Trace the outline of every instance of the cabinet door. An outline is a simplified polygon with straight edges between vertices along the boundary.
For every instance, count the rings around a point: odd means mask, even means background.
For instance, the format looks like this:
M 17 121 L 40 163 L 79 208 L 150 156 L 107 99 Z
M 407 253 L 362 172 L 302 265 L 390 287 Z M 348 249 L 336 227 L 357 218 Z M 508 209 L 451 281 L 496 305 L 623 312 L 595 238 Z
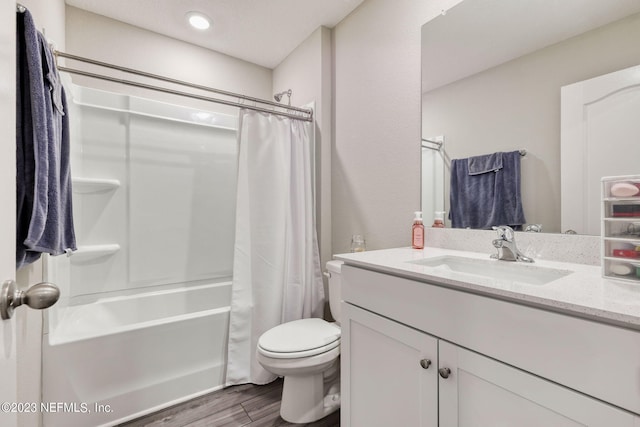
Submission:
M 342 427 L 411 426 L 437 427 L 437 384 L 437 339 L 408 327 L 343 302 L 342 307 L 342 337 L 341 344 L 342 394 L 341 423 Z
M 450 372 L 447 379 L 440 375 L 439 384 L 440 407 L 440 427 L 465 427 L 508 426 L 529 427 L 550 426 L 633 427 L 637 419 L 632 414 L 541 378 L 441 340 L 439 346 L 440 370 L 449 368 Z

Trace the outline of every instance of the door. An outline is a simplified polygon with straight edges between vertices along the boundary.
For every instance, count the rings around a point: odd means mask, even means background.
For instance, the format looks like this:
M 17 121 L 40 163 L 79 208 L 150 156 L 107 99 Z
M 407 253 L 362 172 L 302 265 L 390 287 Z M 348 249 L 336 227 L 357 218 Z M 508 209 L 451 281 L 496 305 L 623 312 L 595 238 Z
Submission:
M 449 369 L 439 380 L 440 414 L 440 427 L 470 427 L 503 426 L 534 427 L 544 426 L 565 427 L 583 426 L 598 427 L 632 427 L 638 422 L 638 418 L 627 412 L 590 397 L 497 361 L 440 340 L 439 347 L 440 369 Z
M 341 367 L 342 371 L 341 392 L 342 405 L 341 412 L 341 425 L 347 427 L 378 427 L 397 426 L 438 427 L 437 402 L 437 340 L 429 335 L 343 302 L 342 309 Z
M 600 218 L 601 178 L 605 176 L 615 176 L 640 174 L 637 160 L 640 156 L 640 123 L 637 112 L 640 108 L 640 65 L 562 87 L 561 95 L 561 228 L 563 232 L 571 229 L 580 234 L 599 235 L 601 231 Z
M 0 77 L 0 129 L 0 284 L 9 279 L 15 279 L 15 118 L 15 20 L 16 6 L 14 2 L 4 0 L 0 5 Z M 17 425 L 17 414 L 9 408 L 2 402 L 17 403 L 17 375 L 16 338 L 16 320 L 0 321 L 0 379 L 0 425 L 9 427 Z

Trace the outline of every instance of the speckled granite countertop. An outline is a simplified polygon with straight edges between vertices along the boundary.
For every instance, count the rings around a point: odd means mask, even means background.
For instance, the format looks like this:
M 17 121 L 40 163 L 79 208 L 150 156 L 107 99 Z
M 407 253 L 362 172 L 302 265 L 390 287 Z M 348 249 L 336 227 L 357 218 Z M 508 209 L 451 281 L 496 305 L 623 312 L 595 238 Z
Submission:
M 634 329 L 640 331 L 640 284 L 602 278 L 600 266 L 541 260 L 537 259 L 534 264 L 508 262 L 489 259 L 489 254 L 431 247 L 427 247 L 421 251 L 408 248 L 398 248 L 337 255 L 333 258 L 343 261 L 347 264 L 381 272 L 491 297 L 495 297 L 607 323 Z M 569 274 L 542 285 L 529 285 L 516 280 L 496 279 L 416 264 L 416 260 L 439 257 L 445 255 L 470 258 L 489 262 L 506 263 L 516 268 L 531 268 L 544 267 L 557 270 L 570 270 Z

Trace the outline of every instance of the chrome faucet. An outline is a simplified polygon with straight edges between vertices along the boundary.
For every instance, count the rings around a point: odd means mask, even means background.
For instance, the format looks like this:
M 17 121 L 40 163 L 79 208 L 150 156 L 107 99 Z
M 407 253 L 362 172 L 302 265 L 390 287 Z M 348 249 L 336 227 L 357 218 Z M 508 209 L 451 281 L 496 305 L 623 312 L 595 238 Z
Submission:
M 527 262 L 531 263 L 535 261 L 532 258 L 528 257 L 521 253 L 516 244 L 515 239 L 515 232 L 510 226 L 494 226 L 493 228 L 497 233 L 499 238 L 492 241 L 493 246 L 498 250 L 497 254 L 491 255 L 491 258 L 502 260 L 511 261 Z
M 525 229 L 524 231 L 527 232 L 542 232 L 542 224 L 529 224 Z

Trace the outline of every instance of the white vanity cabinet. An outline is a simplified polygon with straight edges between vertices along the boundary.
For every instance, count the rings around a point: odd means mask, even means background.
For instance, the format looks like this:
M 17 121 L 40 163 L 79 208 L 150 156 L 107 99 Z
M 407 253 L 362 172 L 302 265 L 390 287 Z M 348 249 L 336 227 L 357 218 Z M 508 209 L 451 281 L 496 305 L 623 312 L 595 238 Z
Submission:
M 447 369 L 447 378 L 440 378 L 439 387 L 439 426 L 466 426 L 471 427 L 500 426 L 536 427 L 543 426 L 566 427 L 588 426 L 599 427 L 621 426 L 636 427 L 639 420 L 627 412 L 557 384 L 495 360 L 444 341 L 439 341 L 440 369 Z
M 437 339 L 416 330 L 348 304 L 343 304 L 341 310 L 342 316 L 341 355 L 342 373 L 348 372 L 347 381 L 343 375 L 341 381 L 341 426 L 438 426 L 438 396 L 437 392 L 438 348 Z M 346 406 L 344 396 L 349 396 Z
M 625 329 L 456 290 L 345 265 L 342 271 L 342 341 L 341 346 L 342 392 L 341 426 L 400 426 L 482 427 L 489 426 L 565 426 L 640 427 L 640 332 Z

